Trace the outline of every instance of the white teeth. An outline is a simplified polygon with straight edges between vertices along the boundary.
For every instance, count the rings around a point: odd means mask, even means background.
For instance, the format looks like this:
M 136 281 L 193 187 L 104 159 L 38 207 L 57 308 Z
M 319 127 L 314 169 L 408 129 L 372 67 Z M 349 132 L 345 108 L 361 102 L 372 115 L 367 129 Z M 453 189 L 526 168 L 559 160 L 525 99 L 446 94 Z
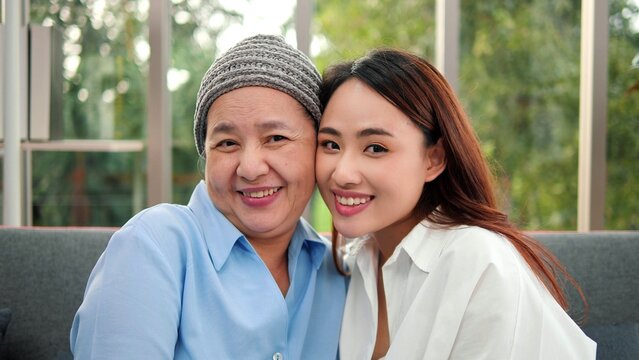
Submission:
M 242 192 L 243 195 L 246 196 L 253 198 L 262 198 L 266 196 L 270 196 L 279 191 L 279 188 L 271 188 L 271 189 L 254 192 Z
M 370 197 L 361 198 L 345 197 L 340 196 L 336 195 L 336 198 L 338 202 L 342 205 L 350 206 L 363 204 L 369 201 Z

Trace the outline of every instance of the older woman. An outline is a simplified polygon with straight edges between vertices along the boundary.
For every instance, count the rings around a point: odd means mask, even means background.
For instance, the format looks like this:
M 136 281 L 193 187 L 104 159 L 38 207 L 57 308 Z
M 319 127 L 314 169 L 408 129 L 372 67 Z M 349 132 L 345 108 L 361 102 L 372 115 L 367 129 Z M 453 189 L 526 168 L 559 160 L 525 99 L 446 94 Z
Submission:
M 345 295 L 345 283 L 330 260 L 330 244 L 322 238 L 300 217 L 314 189 L 314 161 L 317 123 L 320 117 L 319 91 L 320 77 L 310 60 L 279 37 L 258 35 L 240 42 L 212 65 L 202 80 L 195 114 L 195 139 L 198 152 L 206 164 L 204 180 L 197 185 L 187 206 L 163 204 L 145 210 L 135 216 L 115 234 L 91 274 L 83 302 L 76 315 L 71 332 L 71 345 L 75 358 L 83 359 L 335 359 L 337 352 L 337 342 Z

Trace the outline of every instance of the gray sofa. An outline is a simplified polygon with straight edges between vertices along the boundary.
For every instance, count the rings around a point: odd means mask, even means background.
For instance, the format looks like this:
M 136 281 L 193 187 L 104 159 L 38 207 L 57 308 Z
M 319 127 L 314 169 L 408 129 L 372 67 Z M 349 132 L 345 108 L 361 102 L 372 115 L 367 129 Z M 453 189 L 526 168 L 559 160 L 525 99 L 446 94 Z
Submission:
M 0 228 L 0 309 L 11 308 L 11 319 L 0 347 L 0 359 L 21 360 L 59 360 L 72 358 L 69 349 L 69 331 L 74 314 L 81 302 L 86 282 L 91 270 L 115 229 L 49 228 Z M 584 327 L 585 331 L 598 342 L 598 359 L 639 359 L 639 262 L 636 258 L 639 253 L 639 232 L 599 232 L 589 233 L 555 232 L 551 233 L 532 233 L 533 236 L 548 246 L 558 257 L 581 285 L 590 305 L 588 320 Z M 568 292 L 572 304 L 578 304 L 570 314 L 579 318 L 582 309 L 576 293 Z
M 0 253 L 3 257 L 0 261 L 0 308 L 11 308 L 11 317 L 0 352 L 0 359 L 15 360 L 54 360 L 72 359 L 69 347 L 69 332 L 73 317 L 82 300 L 84 290 L 89 274 L 115 229 L 49 228 L 0 228 Z

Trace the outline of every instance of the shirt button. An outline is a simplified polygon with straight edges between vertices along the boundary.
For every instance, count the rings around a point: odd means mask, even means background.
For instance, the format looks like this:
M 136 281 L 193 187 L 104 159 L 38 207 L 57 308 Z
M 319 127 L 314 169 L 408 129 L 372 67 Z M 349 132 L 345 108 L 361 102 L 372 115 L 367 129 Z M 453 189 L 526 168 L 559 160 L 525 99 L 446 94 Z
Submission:
M 283 360 L 283 355 L 281 353 L 277 352 L 273 354 L 272 359 L 275 360 Z

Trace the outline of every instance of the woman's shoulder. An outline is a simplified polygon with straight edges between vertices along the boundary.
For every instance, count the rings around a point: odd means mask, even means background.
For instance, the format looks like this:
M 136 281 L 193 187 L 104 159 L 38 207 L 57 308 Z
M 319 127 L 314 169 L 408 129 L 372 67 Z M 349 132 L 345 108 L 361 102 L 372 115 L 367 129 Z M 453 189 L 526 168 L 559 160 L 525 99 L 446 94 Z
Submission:
M 442 246 L 440 257 L 451 257 L 461 259 L 460 263 L 471 262 L 481 267 L 494 266 L 505 266 L 512 269 L 513 265 L 520 262 L 519 256 L 517 251 L 509 240 L 500 234 L 481 227 L 475 226 L 461 225 L 463 226 L 448 227 L 430 226 L 427 232 L 432 236 L 441 238 Z
M 181 219 L 179 218 L 189 217 L 189 210 L 187 206 L 177 204 L 161 203 L 142 210 L 136 214 L 129 220 L 125 226 L 131 223 L 141 222 L 148 223 L 152 222 L 165 223 L 171 220 Z
M 191 247 L 195 242 L 193 240 L 199 237 L 200 231 L 196 221 L 190 210 L 185 206 L 173 204 L 159 204 L 152 207 L 142 210 L 125 223 L 120 230 L 115 233 L 109 242 L 127 242 L 132 243 L 136 242 L 140 246 L 155 248 L 165 254 L 180 254 L 184 253 L 186 247 Z
M 475 250 L 486 249 L 498 249 L 508 242 L 501 234 L 492 231 L 478 226 L 462 225 L 442 230 L 447 238 L 448 238 L 451 245 L 463 246 Z
M 182 205 L 163 203 L 145 209 L 136 214 L 123 225 L 122 229 L 131 228 L 136 228 L 137 230 L 160 234 L 166 234 L 167 231 L 174 231 L 178 229 L 192 228 L 197 225 L 195 219 L 188 207 Z

